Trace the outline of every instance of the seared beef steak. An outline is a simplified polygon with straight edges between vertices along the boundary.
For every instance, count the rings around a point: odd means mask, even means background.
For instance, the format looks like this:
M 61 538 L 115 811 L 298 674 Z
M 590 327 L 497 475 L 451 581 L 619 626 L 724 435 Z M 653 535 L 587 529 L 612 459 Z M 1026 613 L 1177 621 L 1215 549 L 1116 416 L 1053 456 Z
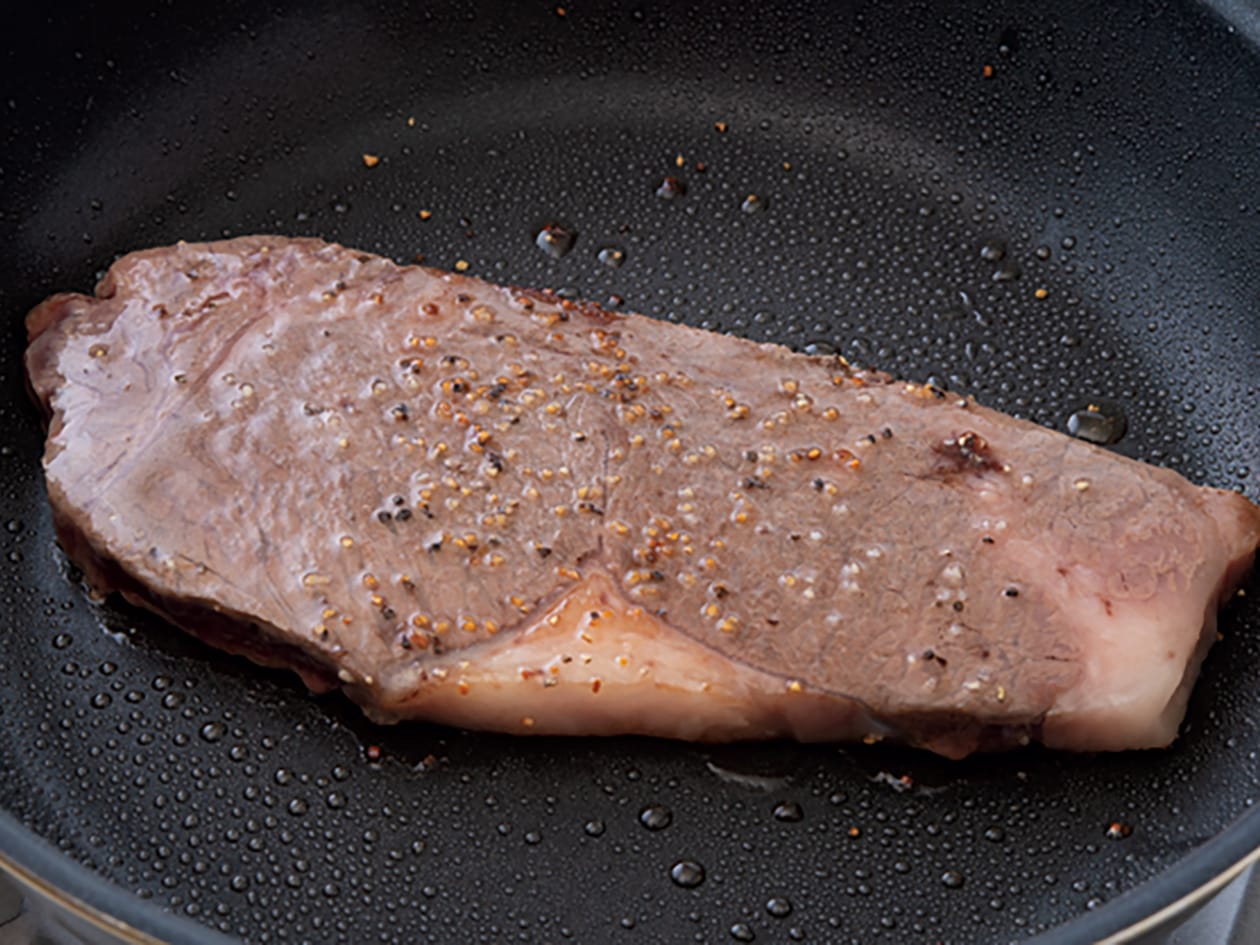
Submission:
M 953 756 L 1039 739 L 1052 746 L 1090 750 L 1166 745 L 1174 737 L 1199 663 L 1214 636 L 1215 612 L 1248 568 L 1260 535 L 1260 510 L 1236 494 L 1196 487 L 1170 471 L 1136 463 L 944 392 L 820 358 L 414 267 L 312 240 L 258 237 L 137 252 L 116 263 L 93 297 L 56 295 L 29 315 L 28 379 L 50 422 L 45 465 L 55 520 L 65 549 L 95 583 L 257 662 L 295 667 L 313 689 L 339 685 L 375 719 L 420 718 L 514 732 L 593 734 L 634 732 L 693 739 L 894 737 Z

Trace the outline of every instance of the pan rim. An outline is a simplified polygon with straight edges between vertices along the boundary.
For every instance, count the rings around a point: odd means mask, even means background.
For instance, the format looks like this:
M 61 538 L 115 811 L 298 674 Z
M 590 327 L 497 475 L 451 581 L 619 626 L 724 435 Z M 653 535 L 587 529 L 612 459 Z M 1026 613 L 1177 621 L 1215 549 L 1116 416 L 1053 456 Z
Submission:
M 234 940 L 189 918 L 166 911 L 155 903 L 146 901 L 82 864 L 34 833 L 5 811 L 0 810 L 0 870 L 17 880 L 25 892 L 33 891 L 80 920 L 130 945 L 230 945 Z
M 133 945 L 230 945 L 234 940 L 191 918 L 168 912 L 155 902 L 147 902 L 106 877 L 95 872 L 26 827 L 6 811 L 0 809 L 0 869 L 80 919 Z M 1030 945 L 1078 945 L 1084 941 L 1104 945 L 1123 945 L 1171 925 L 1211 899 L 1249 867 L 1260 863 L 1260 807 L 1251 809 L 1171 867 L 1098 908 L 1029 939 Z

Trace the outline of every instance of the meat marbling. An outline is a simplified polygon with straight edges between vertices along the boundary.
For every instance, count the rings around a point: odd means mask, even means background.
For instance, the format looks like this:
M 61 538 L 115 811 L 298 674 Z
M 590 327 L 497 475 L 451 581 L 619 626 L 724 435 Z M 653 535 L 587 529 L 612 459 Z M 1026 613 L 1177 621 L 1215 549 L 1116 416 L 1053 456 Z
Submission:
M 45 473 L 60 542 L 100 591 L 112 590 L 228 650 L 297 670 L 314 691 L 340 687 L 376 721 L 416 718 L 513 733 L 639 733 L 699 740 L 896 738 L 952 757 L 1039 740 L 1053 747 L 1093 751 L 1167 745 L 1174 737 L 1222 605 L 1249 568 L 1260 534 L 1260 510 L 1235 493 L 1197 487 L 1170 471 L 1138 463 L 977 405 L 973 400 L 821 358 L 390 261 L 316 240 L 255 237 L 138 251 L 115 263 L 93 297 L 54 295 L 29 315 L 28 380 L 49 421 Z

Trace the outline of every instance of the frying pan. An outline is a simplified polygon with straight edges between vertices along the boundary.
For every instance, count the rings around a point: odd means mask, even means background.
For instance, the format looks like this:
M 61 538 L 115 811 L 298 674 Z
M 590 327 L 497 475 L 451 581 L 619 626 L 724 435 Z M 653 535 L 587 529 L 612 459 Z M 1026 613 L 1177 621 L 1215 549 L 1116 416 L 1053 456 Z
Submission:
M 115 256 L 138 247 L 264 231 L 313 235 L 502 282 L 550 287 L 649 315 L 848 357 L 912 379 L 933 380 L 1054 428 L 1091 403 L 1128 425 L 1113 449 L 1260 497 L 1260 58 L 1254 9 L 1181 3 L 752 3 L 687 7 L 665 3 L 226 3 L 150 5 L 122 16 L 99 5 L 26 5 L 8 12 L 0 207 L 8 237 L 0 266 L 4 322 L 0 659 L 0 849 L 5 865 L 48 893 L 122 920 L 134 935 L 181 942 L 570 941 L 1078 942 L 1144 934 L 1191 906 L 1258 854 L 1260 782 L 1260 583 L 1227 609 L 1180 738 L 1169 751 L 1070 757 L 1034 749 L 954 763 L 887 746 L 691 745 L 659 741 L 508 738 L 425 726 L 373 727 L 338 697 L 312 699 L 293 678 L 220 655 L 124 604 L 93 602 L 54 545 L 39 466 L 43 433 L 23 393 L 21 316 L 50 291 L 88 288 Z M 543 252 L 534 237 L 548 223 L 573 236 L 568 253 Z

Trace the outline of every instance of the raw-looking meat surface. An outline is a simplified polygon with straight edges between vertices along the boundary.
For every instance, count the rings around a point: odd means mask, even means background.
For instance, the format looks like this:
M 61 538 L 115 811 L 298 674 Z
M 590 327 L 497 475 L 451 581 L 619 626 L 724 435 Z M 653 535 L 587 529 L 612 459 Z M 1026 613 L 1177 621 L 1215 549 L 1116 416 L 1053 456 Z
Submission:
M 414 718 L 520 733 L 643 733 L 704 741 L 788 736 L 811 741 L 893 737 L 952 756 L 1040 740 L 1053 747 L 1093 750 L 1164 746 L 1174 738 L 1199 664 L 1215 635 L 1216 612 L 1248 570 L 1260 535 L 1260 510 L 1235 493 L 1197 487 L 1170 471 L 1135 462 L 943 392 L 821 358 L 386 260 L 315 240 L 256 237 L 139 251 L 115 264 L 92 297 L 58 294 L 29 315 L 28 379 L 50 422 L 44 467 L 62 545 L 100 591 L 113 590 L 226 649 L 298 671 L 313 690 L 340 687 L 375 720 Z

